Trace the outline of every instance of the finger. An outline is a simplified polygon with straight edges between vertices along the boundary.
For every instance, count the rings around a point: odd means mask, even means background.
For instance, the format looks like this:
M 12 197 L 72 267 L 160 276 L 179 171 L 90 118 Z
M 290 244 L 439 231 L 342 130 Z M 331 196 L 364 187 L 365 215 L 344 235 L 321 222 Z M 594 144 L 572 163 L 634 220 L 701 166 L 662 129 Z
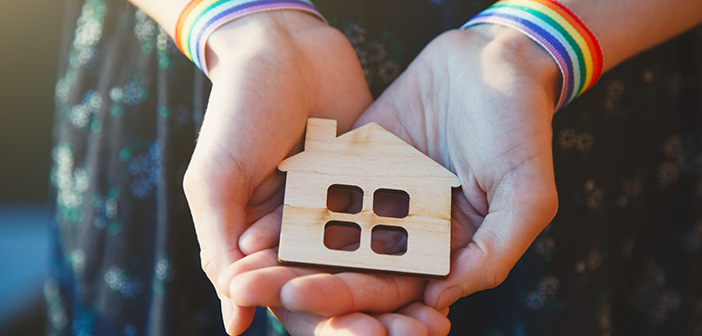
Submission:
M 414 302 L 396 311 L 396 313 L 412 318 L 420 322 L 424 326 L 425 326 L 429 336 L 444 336 L 449 333 L 451 325 L 449 319 L 447 318 L 448 308 L 442 311 L 438 311 L 420 302 Z
M 328 316 L 344 314 L 353 311 L 366 311 L 375 312 L 390 311 L 419 298 L 426 281 L 418 278 L 345 272 L 336 274 L 322 273 L 312 268 L 278 266 L 277 252 L 271 248 L 245 257 L 226 269 L 219 278 L 219 286 L 224 289 L 223 295 L 231 298 L 237 304 L 244 306 L 284 306 L 292 310 L 309 312 Z
M 229 298 L 238 305 L 250 307 L 255 306 L 269 306 L 278 307 L 282 306 L 279 292 L 286 282 L 294 278 L 311 274 L 318 271 L 310 268 L 289 267 L 279 266 L 277 259 L 277 251 L 269 249 L 245 257 L 227 268 L 220 276 L 218 282 L 223 291 L 223 295 Z
M 376 123 L 425 154 L 429 153 L 427 146 L 435 145 L 437 135 L 434 130 L 439 130 L 438 126 L 433 124 L 433 118 L 425 118 L 425 113 L 408 113 L 412 111 L 417 111 L 417 107 L 428 109 L 433 108 L 425 104 L 424 95 L 432 95 L 436 92 L 425 92 L 416 84 L 424 79 L 418 77 L 418 71 L 405 71 L 383 92 L 379 98 L 370 105 L 354 124 L 354 129 L 370 122 Z M 431 157 L 436 161 L 441 163 L 437 158 Z M 426 111 L 427 114 L 435 111 Z M 419 137 L 416 139 L 412 136 Z
M 249 255 L 261 251 L 275 247 L 278 243 L 280 235 L 281 220 L 282 214 L 282 206 L 280 206 L 273 211 L 265 215 L 253 224 L 245 231 L 242 234 L 239 240 L 239 246 L 242 253 Z
M 278 265 L 277 258 L 277 252 L 272 249 L 268 249 L 248 256 L 241 259 L 237 262 L 230 265 L 222 272 L 217 280 L 217 286 L 222 289 L 221 295 L 230 298 L 230 290 L 229 290 L 231 281 L 234 277 L 245 272 Z
M 451 272 L 446 280 L 431 281 L 428 285 L 424 297 L 424 302 L 440 310 L 445 308 L 459 298 L 475 292 L 497 286 L 506 278 L 510 270 L 541 231 L 555 215 L 557 208 L 557 197 L 554 184 L 545 182 L 535 186 L 530 183 L 511 181 L 504 181 L 502 186 L 493 195 L 490 212 L 472 237 L 472 241 L 465 247 L 458 250 L 452 255 Z M 531 179 L 539 182 L 543 179 Z
M 393 336 L 424 336 L 429 335 L 427 327 L 419 321 L 414 318 L 394 313 L 387 313 L 376 316 L 376 317 L 380 323 L 382 323 L 386 330 L 388 335 Z
M 344 314 L 354 311 L 379 312 L 391 311 L 419 298 L 424 288 L 426 281 L 418 278 L 345 272 L 344 273 L 330 274 L 325 273 L 308 275 L 303 277 L 292 279 L 284 285 L 280 293 L 282 303 L 286 308 L 297 311 L 303 311 L 327 316 Z
M 282 307 L 281 296 L 281 290 L 287 282 L 298 277 L 307 275 L 315 272 L 315 270 L 295 267 L 279 266 L 274 266 L 248 272 L 238 275 L 232 279 L 229 288 L 230 298 L 237 304 L 243 306 L 261 306 Z
M 237 335 L 243 333 L 249 326 L 253 320 L 255 312 L 255 307 L 242 307 L 235 305 L 228 299 L 224 298 L 221 302 L 221 307 L 224 325 L 226 332 L 231 335 Z
M 376 123 L 390 132 L 401 138 L 404 141 L 414 146 L 413 142 L 408 131 L 405 127 L 405 123 L 398 118 L 398 108 L 392 98 L 395 93 L 401 89 L 396 87 L 402 84 L 401 78 L 408 75 L 404 72 L 393 84 L 387 88 L 385 92 L 364 111 L 355 123 L 353 128 L 357 128 L 371 122 Z
M 283 308 L 269 308 L 276 317 L 291 335 L 356 335 L 386 335 L 387 331 L 381 322 L 371 316 L 359 312 L 333 317 L 327 317 L 301 312 L 293 312 Z

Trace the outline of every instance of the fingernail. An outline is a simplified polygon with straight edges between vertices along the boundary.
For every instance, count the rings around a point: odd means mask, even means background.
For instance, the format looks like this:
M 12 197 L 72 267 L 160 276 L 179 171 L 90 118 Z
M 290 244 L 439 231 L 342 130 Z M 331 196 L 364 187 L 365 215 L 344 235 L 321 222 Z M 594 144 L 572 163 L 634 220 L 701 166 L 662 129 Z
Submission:
M 231 335 L 230 329 L 233 316 L 233 305 L 230 299 L 224 299 L 222 300 L 221 301 L 221 307 L 224 326 L 225 330 L 227 334 Z
M 462 290 L 457 286 L 453 286 L 443 290 L 438 296 L 437 303 L 435 308 L 439 311 L 441 311 L 449 307 L 449 306 L 460 298 L 462 294 Z

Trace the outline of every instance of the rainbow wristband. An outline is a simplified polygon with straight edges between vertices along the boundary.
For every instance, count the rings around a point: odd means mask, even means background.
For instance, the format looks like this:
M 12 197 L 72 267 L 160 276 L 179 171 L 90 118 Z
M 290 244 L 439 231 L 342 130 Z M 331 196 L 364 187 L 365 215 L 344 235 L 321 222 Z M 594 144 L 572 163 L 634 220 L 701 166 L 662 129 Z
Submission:
M 206 43 L 209 35 L 221 26 L 243 16 L 266 11 L 281 10 L 298 10 L 310 13 L 316 16 L 326 23 L 324 18 L 317 10 L 310 0 L 192 0 L 182 11 L 177 22 L 174 39 L 177 48 L 199 68 L 207 74 L 208 70 L 205 60 Z
M 563 81 L 560 98 L 556 106 L 556 110 L 560 109 L 592 86 L 599 78 L 603 70 L 604 56 L 598 39 L 587 26 L 570 8 L 555 0 L 503 0 L 497 2 L 464 24 L 461 29 L 484 23 L 498 24 L 518 30 L 525 34 L 545 48 L 558 64 L 563 77 Z

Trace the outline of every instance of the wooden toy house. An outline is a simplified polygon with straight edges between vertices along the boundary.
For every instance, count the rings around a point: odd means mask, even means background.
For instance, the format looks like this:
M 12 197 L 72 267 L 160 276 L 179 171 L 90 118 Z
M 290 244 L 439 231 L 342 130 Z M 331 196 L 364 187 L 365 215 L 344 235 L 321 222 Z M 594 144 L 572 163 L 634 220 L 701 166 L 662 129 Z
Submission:
M 316 119 L 312 118 L 308 120 L 304 151 L 281 162 L 278 169 L 287 173 L 279 252 L 279 260 L 285 263 L 308 264 L 441 277 L 448 275 L 450 268 L 451 195 L 453 187 L 459 187 L 459 180 L 454 174 L 375 123 L 371 123 L 337 137 L 336 120 Z M 386 253 L 370 247 L 375 235 L 392 230 L 404 237 L 404 247 L 400 252 Z M 325 232 L 336 226 L 352 227 L 356 230 L 340 232 L 357 232 L 356 244 L 346 248 L 329 246 Z M 336 209 L 329 204 L 328 196 L 332 190 L 350 190 L 357 196 L 357 204 L 346 209 Z M 390 211 L 383 209 L 380 200 L 389 198 L 394 201 L 404 202 Z

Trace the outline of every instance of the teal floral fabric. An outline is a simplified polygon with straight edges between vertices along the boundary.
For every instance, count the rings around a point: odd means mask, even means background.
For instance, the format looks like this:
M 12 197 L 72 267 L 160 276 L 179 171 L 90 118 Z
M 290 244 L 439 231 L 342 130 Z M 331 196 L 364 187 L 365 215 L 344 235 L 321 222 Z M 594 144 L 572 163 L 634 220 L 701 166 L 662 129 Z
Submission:
M 208 80 L 176 50 L 170 38 L 152 20 L 124 0 L 69 0 L 66 8 L 62 56 L 55 91 L 56 105 L 51 180 L 55 198 L 55 215 L 51 224 L 53 248 L 50 277 L 44 286 L 50 335 L 223 335 L 218 299 L 200 268 L 196 237 L 180 183 L 192 152 L 210 88 Z M 628 61 L 603 76 L 598 85 L 555 116 L 553 145 L 560 209 L 556 219 L 542 232 L 502 286 L 462 299 L 451 307 L 452 335 L 702 335 L 702 28 L 698 28 Z M 317 0 L 318 9 L 351 40 L 373 92 L 377 97 L 437 33 L 457 27 L 488 5 L 491 1 L 423 0 Z M 286 331 L 262 308 L 248 334 L 277 335 Z

